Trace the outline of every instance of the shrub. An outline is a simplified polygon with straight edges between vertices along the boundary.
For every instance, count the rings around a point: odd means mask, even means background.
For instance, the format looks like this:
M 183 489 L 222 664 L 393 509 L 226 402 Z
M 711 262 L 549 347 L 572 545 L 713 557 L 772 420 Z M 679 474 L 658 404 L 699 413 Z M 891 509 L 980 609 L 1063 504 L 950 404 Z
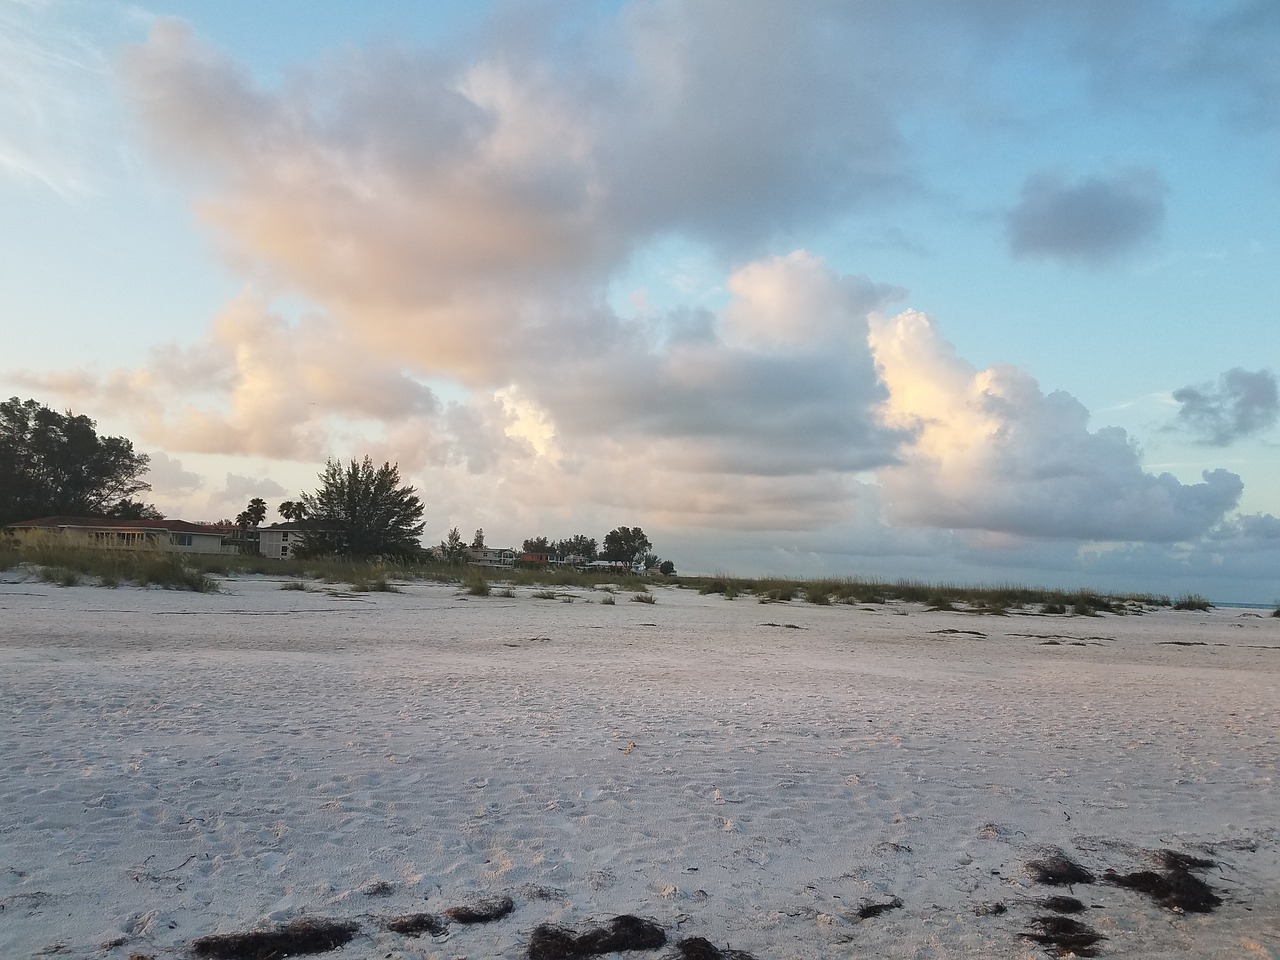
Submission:
M 615 605 L 615 598 L 611 595 L 606 595 L 599 601 L 601 605 Z M 1280 615 L 1280 611 L 1278 611 L 1277 615 Z
M 720 594 L 725 594 L 729 587 L 725 581 L 717 579 L 703 584 L 699 589 L 699 595 Z
M 475 596 L 485 597 L 490 595 L 491 591 L 491 586 L 482 573 L 473 569 L 468 573 L 464 583 L 467 594 Z
M 379 575 L 375 577 L 356 576 L 348 581 L 353 592 L 377 592 L 398 593 L 403 592 L 388 580 L 385 575 Z
M 279 589 L 283 591 L 298 591 L 305 592 L 309 590 L 308 585 L 302 581 L 288 581 L 281 584 Z
M 635 593 L 629 598 L 633 602 L 638 602 L 652 604 L 656 602 L 654 595 L 647 593 Z
M 805 599 L 810 603 L 817 605 L 831 605 L 831 595 L 828 584 L 820 583 L 815 583 L 807 585 L 805 593 Z
M 1173 605 L 1173 610 L 1187 611 L 1191 610 L 1200 611 L 1208 611 L 1212 606 L 1207 599 L 1197 594 L 1186 594 L 1179 598 Z
M 81 574 L 77 571 L 66 567 L 42 567 L 39 572 L 39 577 L 42 581 L 56 584 L 63 587 L 72 587 L 80 584 L 82 580 Z
M 1045 614 L 1065 614 L 1067 610 L 1066 606 L 1061 603 L 1046 603 L 1041 605 L 1041 612 Z
M 556 590 L 546 589 L 544 590 L 537 591 L 532 594 L 534 599 L 554 600 L 558 598 L 559 594 Z

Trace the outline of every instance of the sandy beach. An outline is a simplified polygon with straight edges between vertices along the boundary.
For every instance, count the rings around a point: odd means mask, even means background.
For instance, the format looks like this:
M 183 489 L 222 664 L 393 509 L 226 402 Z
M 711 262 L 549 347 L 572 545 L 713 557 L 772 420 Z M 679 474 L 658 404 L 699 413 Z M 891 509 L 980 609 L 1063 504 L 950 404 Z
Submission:
M 229 579 L 220 594 L 44 585 L 8 572 L 0 590 L 0 957 L 188 958 L 201 938 L 320 918 L 354 924 L 351 942 L 320 957 L 435 958 L 526 957 L 533 930 L 548 922 L 581 931 L 625 913 L 651 919 L 666 933 L 667 947 L 630 956 L 669 956 L 684 937 L 766 958 L 1035 958 L 1056 952 L 1034 939 L 1053 894 L 1080 898 L 1098 957 L 1280 959 L 1280 619 L 1242 609 L 1095 617 L 975 616 L 905 604 L 818 607 L 655 588 L 653 605 L 576 589 L 559 600 L 470 596 L 447 584 L 404 584 L 402 593 L 344 594 L 337 587 L 285 592 L 272 578 Z M 1222 902 L 1211 913 L 1177 911 L 1103 877 L 1162 870 L 1161 850 L 1214 863 L 1193 871 Z M 497 920 L 410 935 L 388 928 L 392 918 L 442 911 L 484 897 L 510 896 L 513 910 Z M 1032 864 L 1059 851 L 1099 880 L 1056 888 L 1037 881 Z

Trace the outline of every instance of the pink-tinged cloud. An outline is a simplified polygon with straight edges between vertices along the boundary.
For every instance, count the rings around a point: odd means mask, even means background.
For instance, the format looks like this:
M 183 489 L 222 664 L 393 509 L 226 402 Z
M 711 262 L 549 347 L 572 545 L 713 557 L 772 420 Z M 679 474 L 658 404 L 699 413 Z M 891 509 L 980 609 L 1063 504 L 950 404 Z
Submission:
M 1105 541 L 1177 541 L 1201 536 L 1237 505 L 1243 486 L 1239 477 L 1222 469 L 1206 472 L 1201 483 L 1183 484 L 1170 474 L 1153 475 L 1144 471 L 1136 444 L 1119 428 L 1088 429 L 1089 413 L 1076 399 L 1060 391 L 1045 395 L 1031 376 L 1006 366 L 979 371 L 958 357 L 922 314 L 909 312 L 873 323 L 871 339 L 878 366 L 891 394 L 887 412 L 893 423 L 918 426 L 919 438 L 900 464 L 879 471 L 891 515 L 895 522 L 1010 533 L 1022 536 Z

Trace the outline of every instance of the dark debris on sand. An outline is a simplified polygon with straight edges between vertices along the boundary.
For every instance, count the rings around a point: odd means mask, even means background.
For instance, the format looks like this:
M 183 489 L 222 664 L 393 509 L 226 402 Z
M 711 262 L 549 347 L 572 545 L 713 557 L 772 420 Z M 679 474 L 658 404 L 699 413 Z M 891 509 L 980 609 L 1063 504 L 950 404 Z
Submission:
M 530 938 L 528 953 L 529 960 L 573 960 L 621 951 L 658 949 L 666 944 L 666 934 L 656 922 L 629 915 L 621 915 L 613 918 L 605 924 L 591 929 L 579 935 L 564 927 L 543 924 L 535 928 Z
M 1199 870 L 1213 868 L 1218 865 L 1215 861 L 1167 849 L 1158 852 L 1158 857 L 1163 866 L 1167 869 Z
M 1063 916 L 1047 915 L 1034 918 L 1029 922 L 1037 929 L 1030 931 L 1024 931 L 1023 936 L 1052 949 L 1057 956 L 1097 957 L 1095 945 L 1105 937 L 1083 923 Z
M 445 916 L 459 924 L 474 924 L 491 922 L 500 919 L 513 912 L 514 904 L 510 896 L 480 897 L 464 905 L 449 908 L 444 911 Z
M 1040 905 L 1046 909 L 1065 914 L 1071 914 L 1083 912 L 1086 908 L 1084 903 L 1075 897 L 1065 896 L 1050 896 L 1040 901 Z
M 1007 913 L 1008 909 L 1006 905 L 1002 902 L 989 902 L 976 905 L 973 909 L 975 916 L 998 916 Z
M 894 897 L 890 900 L 882 903 L 865 903 L 856 910 L 857 917 L 861 920 L 871 919 L 891 910 L 900 908 L 904 905 L 899 897 Z
M 207 936 L 194 941 L 191 948 L 196 956 L 216 960 L 275 960 L 282 957 L 319 953 L 337 949 L 351 941 L 359 928 L 355 922 L 304 918 L 270 930 Z
M 1092 884 L 1097 880 L 1092 873 L 1068 857 L 1060 850 L 1055 850 L 1043 858 L 1027 862 L 1025 868 L 1030 877 L 1037 882 L 1053 886 L 1071 886 L 1077 884 Z
M 412 937 L 416 937 L 425 933 L 431 936 L 439 936 L 446 932 L 448 925 L 441 917 L 428 913 L 415 913 L 400 916 L 387 921 L 386 927 L 393 932 Z
M 722 949 L 717 947 L 705 938 L 700 937 L 684 938 L 677 943 L 671 960 L 756 960 L 753 956 L 746 952 L 726 948 Z
M 1164 908 L 1185 913 L 1212 913 L 1222 902 L 1209 885 L 1183 867 L 1174 867 L 1163 872 L 1149 871 L 1139 871 L 1123 875 L 1110 870 L 1103 876 L 1107 882 L 1124 888 L 1136 890 L 1147 895 Z

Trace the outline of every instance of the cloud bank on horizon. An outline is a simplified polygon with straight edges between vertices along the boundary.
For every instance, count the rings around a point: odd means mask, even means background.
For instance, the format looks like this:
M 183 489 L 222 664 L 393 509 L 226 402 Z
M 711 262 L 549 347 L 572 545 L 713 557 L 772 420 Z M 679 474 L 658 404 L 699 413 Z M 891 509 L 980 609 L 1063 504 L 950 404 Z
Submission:
M 180 501 L 199 487 L 178 454 L 314 464 L 329 455 L 389 458 L 419 482 L 442 525 L 499 529 L 512 538 L 641 522 L 664 550 L 691 566 L 829 572 L 878 556 L 899 573 L 979 579 L 1032 568 L 1069 581 L 1099 571 L 1213 573 L 1237 543 L 1280 572 L 1280 523 L 1268 514 L 1237 515 L 1245 483 L 1239 473 L 1207 463 L 1193 481 L 1147 468 L 1138 442 L 1121 427 L 1093 428 L 1082 401 L 1008 364 L 981 369 L 965 360 L 902 286 L 836 268 L 807 241 L 935 192 L 912 127 L 963 101 L 976 128 L 1013 122 L 995 70 L 973 72 L 973 63 L 1034 36 L 1057 35 L 1053 55 L 1073 57 L 1094 97 L 1160 83 L 1235 105 L 1225 122 L 1275 128 L 1272 68 L 1228 69 L 1228 57 L 1257 41 L 1250 24 L 1184 14 L 1167 25 L 1188 31 L 1180 60 L 1138 52 L 1153 6 L 1092 4 L 818 4 L 806 5 L 638 2 L 566 30 L 496 19 L 474 47 L 458 53 L 397 43 L 344 47 L 270 85 L 181 20 L 161 17 L 119 57 L 118 76 L 153 157 L 190 190 L 195 217 L 243 288 L 190 344 L 155 345 L 143 362 L 106 371 L 89 366 L 11 374 L 11 380 L 137 426 L 139 444 L 156 450 L 155 489 Z M 1002 205 L 1008 255 L 1093 271 L 1112 269 L 1157 244 L 1173 211 L 1172 188 L 1156 163 L 1102 160 L 1083 166 L 1034 164 Z M 1177 423 L 1211 445 L 1264 434 L 1277 423 L 1275 376 L 1235 369 L 1212 387 L 1176 390 Z M 717 271 L 698 297 L 620 289 L 642 258 L 678 238 Z M 285 487 L 228 470 L 223 488 L 208 483 L 209 507 Z M 1269 21 L 1263 4 L 1240 4 L 1239 13 Z

